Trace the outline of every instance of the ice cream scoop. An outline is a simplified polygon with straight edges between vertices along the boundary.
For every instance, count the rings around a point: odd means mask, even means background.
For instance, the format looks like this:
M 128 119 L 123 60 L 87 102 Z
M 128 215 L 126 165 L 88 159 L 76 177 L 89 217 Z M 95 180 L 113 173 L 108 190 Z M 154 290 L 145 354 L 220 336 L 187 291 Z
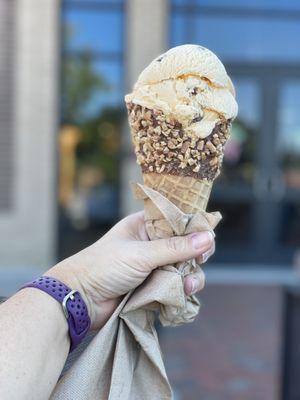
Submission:
M 238 108 L 235 99 L 234 87 L 223 65 L 216 55 L 204 47 L 195 45 L 183 45 L 171 49 L 151 62 L 140 75 L 132 93 L 127 95 L 125 99 L 127 103 L 131 102 L 147 108 L 159 110 L 181 123 L 183 128 L 189 131 L 191 137 L 204 138 L 210 134 L 216 123 L 224 120 L 231 120 L 236 117 Z
M 128 110 L 130 126 L 138 164 L 141 166 L 145 183 L 155 189 L 160 191 L 174 202 L 179 185 L 181 192 L 180 197 L 184 196 L 187 202 L 198 196 L 194 193 L 199 192 L 198 200 L 191 206 L 187 205 L 183 207 L 185 212 L 194 212 L 198 209 L 205 209 L 212 183 L 219 174 L 222 163 L 224 146 L 229 136 L 231 123 L 237 114 L 238 108 L 235 98 L 235 93 L 233 85 L 222 63 L 214 53 L 201 46 L 189 44 L 172 48 L 152 61 L 141 73 L 131 93 L 126 95 L 125 99 Z M 193 191 L 187 196 L 188 190 L 184 193 L 183 187 L 193 187 Z M 200 199 L 202 188 L 206 194 L 206 200 Z M 177 205 L 183 206 L 181 201 L 177 201 Z

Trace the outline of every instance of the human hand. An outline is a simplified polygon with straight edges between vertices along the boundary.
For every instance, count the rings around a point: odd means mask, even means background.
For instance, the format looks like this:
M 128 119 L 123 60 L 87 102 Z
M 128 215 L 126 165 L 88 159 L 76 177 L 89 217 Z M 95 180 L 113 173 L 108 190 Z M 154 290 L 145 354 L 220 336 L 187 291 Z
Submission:
M 204 263 L 214 253 L 215 245 L 213 235 L 209 232 L 194 233 L 185 236 L 149 241 L 145 227 L 143 211 L 126 217 L 117 224 L 97 242 L 58 264 L 49 270 L 46 275 L 55 277 L 65 283 L 71 288 L 79 291 L 86 302 L 92 322 L 92 329 L 100 329 L 113 312 L 118 304 L 121 296 L 140 285 L 155 268 L 196 258 L 198 263 Z M 185 276 L 184 287 L 186 295 L 191 295 L 202 289 L 204 285 L 204 272 Z

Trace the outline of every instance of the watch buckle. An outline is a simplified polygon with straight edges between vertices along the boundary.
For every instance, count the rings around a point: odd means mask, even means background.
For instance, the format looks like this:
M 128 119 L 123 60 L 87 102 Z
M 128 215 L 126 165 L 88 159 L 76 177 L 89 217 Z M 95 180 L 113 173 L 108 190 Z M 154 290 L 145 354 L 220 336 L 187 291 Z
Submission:
M 74 300 L 74 294 L 77 293 L 77 290 L 72 290 L 65 296 L 62 302 L 62 306 L 64 314 L 67 320 L 69 317 L 69 312 L 67 308 L 67 302 L 70 298 L 73 302 Z

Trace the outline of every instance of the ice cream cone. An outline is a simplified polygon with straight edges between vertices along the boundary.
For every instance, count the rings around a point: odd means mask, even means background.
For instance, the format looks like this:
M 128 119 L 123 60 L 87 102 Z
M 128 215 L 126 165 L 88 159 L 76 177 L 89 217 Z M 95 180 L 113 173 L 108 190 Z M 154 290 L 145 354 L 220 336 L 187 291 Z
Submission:
M 140 75 L 131 93 L 125 96 L 129 122 L 137 161 L 141 168 L 145 185 L 160 193 L 187 214 L 193 214 L 206 209 L 213 183 L 220 173 L 223 159 L 225 142 L 229 139 L 231 123 L 237 114 L 237 105 L 233 85 L 222 63 L 213 53 L 201 46 L 191 45 L 184 45 L 172 49 L 154 60 Z
M 200 211 L 205 211 L 207 206 L 213 182 L 205 181 L 201 181 L 192 177 L 184 176 L 179 176 L 154 173 L 143 174 L 144 184 L 149 187 L 159 192 L 174 204 L 182 211 L 187 214 L 194 214 Z
M 143 200 L 145 213 L 145 228 L 150 240 L 186 235 L 194 232 L 213 231 L 222 216 L 218 212 L 208 213 L 206 210 L 213 183 L 220 173 L 223 160 L 225 143 L 229 139 L 231 123 L 237 114 L 237 104 L 233 85 L 221 61 L 209 50 L 197 45 L 184 45 L 173 48 L 151 62 L 140 75 L 131 93 L 125 96 L 129 124 L 138 165 L 141 167 L 144 185 L 137 184 L 133 185 L 134 194 L 137 199 Z M 193 321 L 199 310 L 199 303 L 195 296 L 185 296 L 183 288 L 180 297 L 183 307 L 175 305 L 168 299 L 167 303 L 161 302 L 159 318 L 163 325 L 175 325 Z M 172 279 L 180 277 L 183 286 L 183 277 L 200 271 L 200 266 L 195 259 L 159 268 L 169 273 L 162 285 L 170 295 L 173 291 Z

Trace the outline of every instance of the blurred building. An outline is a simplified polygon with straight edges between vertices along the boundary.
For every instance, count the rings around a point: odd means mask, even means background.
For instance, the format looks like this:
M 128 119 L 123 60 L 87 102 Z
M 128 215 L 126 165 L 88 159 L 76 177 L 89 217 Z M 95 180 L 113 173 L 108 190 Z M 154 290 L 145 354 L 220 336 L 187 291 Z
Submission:
M 27 266 L 49 265 L 55 260 L 56 226 L 56 140 L 59 118 L 58 88 L 59 72 L 59 56 L 60 50 L 58 41 L 60 26 L 58 1 L 46 0 L 39 2 L 32 0 L 5 0 L 0 2 L 0 35 L 1 39 L 0 58 L 0 235 L 1 266 L 8 267 L 12 265 Z
M 214 50 L 224 62 L 235 84 L 239 109 L 239 115 L 233 127 L 232 137 L 226 148 L 223 176 L 217 181 L 213 193 L 213 203 L 209 206 L 223 211 L 224 219 L 217 233 L 219 240 L 219 246 L 215 261 L 223 263 L 285 265 L 293 263 L 300 243 L 299 217 L 300 135 L 300 123 L 297 105 L 300 99 L 300 51 L 298 43 L 291 38 L 299 35 L 299 3 L 295 1 L 287 1 L 279 3 L 275 1 L 252 1 L 247 3 L 240 1 L 179 1 L 172 2 L 171 27 L 171 45 L 189 42 L 198 42 Z
M 300 96 L 299 47 L 296 38 L 299 33 L 299 4 L 292 0 L 279 4 L 275 1 L 253 2 L 249 4 L 236 0 L 229 5 L 222 0 L 208 1 L 168 0 L 92 1 L 67 0 L 63 1 L 3 0 L 0 11 L 2 39 L 1 54 L 1 159 L 0 179 L 1 185 L 1 265 L 49 265 L 58 257 L 66 256 L 94 240 L 121 216 L 140 207 L 132 198 L 128 182 L 139 177 L 131 147 L 123 98 L 144 66 L 154 57 L 169 47 L 185 43 L 200 43 L 216 52 L 224 62 L 235 83 L 240 110 L 226 154 L 223 174 L 214 187 L 210 209 L 222 209 L 224 220 L 218 230 L 218 250 L 213 262 L 217 264 L 269 265 L 284 266 L 299 262 L 298 251 L 300 240 L 300 211 L 298 202 L 300 185 L 300 124 L 298 106 Z
M 213 50 L 223 61 L 235 84 L 239 106 L 239 115 L 233 126 L 232 137 L 226 148 L 223 173 L 214 186 L 209 210 L 221 210 L 224 219 L 217 230 L 217 251 L 208 270 L 208 282 L 229 283 L 237 286 L 222 287 L 222 312 L 216 306 L 216 290 L 210 289 L 206 298 L 210 314 L 204 312 L 203 323 L 212 330 L 202 329 L 200 336 L 193 336 L 188 329 L 192 348 L 200 337 L 205 343 L 213 337 L 219 345 L 201 347 L 203 358 L 223 354 L 224 370 L 212 367 L 207 373 L 220 374 L 202 394 L 205 399 L 244 398 L 275 399 L 278 386 L 274 386 L 279 374 L 281 306 L 282 283 L 293 279 L 292 270 L 300 265 L 300 114 L 298 110 L 300 101 L 300 4 L 298 0 L 254 0 L 247 2 L 239 0 L 54 0 L 1 0 L 0 8 L 0 271 L 10 271 L 8 267 L 18 266 L 25 271 L 27 267 L 42 269 L 67 256 L 96 240 L 123 215 L 142 207 L 131 196 L 129 181 L 141 179 L 131 146 L 123 97 L 131 88 L 139 73 L 153 58 L 170 47 L 186 43 L 199 43 Z M 188 379 L 182 383 L 178 376 L 182 361 L 168 356 L 174 381 L 183 385 L 182 393 L 188 393 Z M 234 313 L 254 323 L 246 325 L 249 339 L 247 343 L 237 334 L 239 322 L 231 313 L 234 307 Z M 231 354 L 215 332 L 227 325 L 226 343 L 233 339 Z M 233 379 L 225 361 L 225 352 L 233 371 L 243 370 L 248 377 Z M 240 285 L 245 282 L 267 284 L 255 289 L 255 307 L 250 305 L 253 287 Z M 222 385 L 222 374 L 226 368 L 227 385 L 217 395 L 212 388 Z M 260 393 L 254 398 L 252 384 L 261 376 Z M 255 310 L 266 296 L 268 300 L 257 314 Z M 176 347 L 179 339 L 170 332 L 171 343 Z M 255 339 L 256 323 L 261 329 L 260 339 Z M 189 392 L 183 399 L 197 399 Z M 191 363 L 200 370 L 191 353 Z

